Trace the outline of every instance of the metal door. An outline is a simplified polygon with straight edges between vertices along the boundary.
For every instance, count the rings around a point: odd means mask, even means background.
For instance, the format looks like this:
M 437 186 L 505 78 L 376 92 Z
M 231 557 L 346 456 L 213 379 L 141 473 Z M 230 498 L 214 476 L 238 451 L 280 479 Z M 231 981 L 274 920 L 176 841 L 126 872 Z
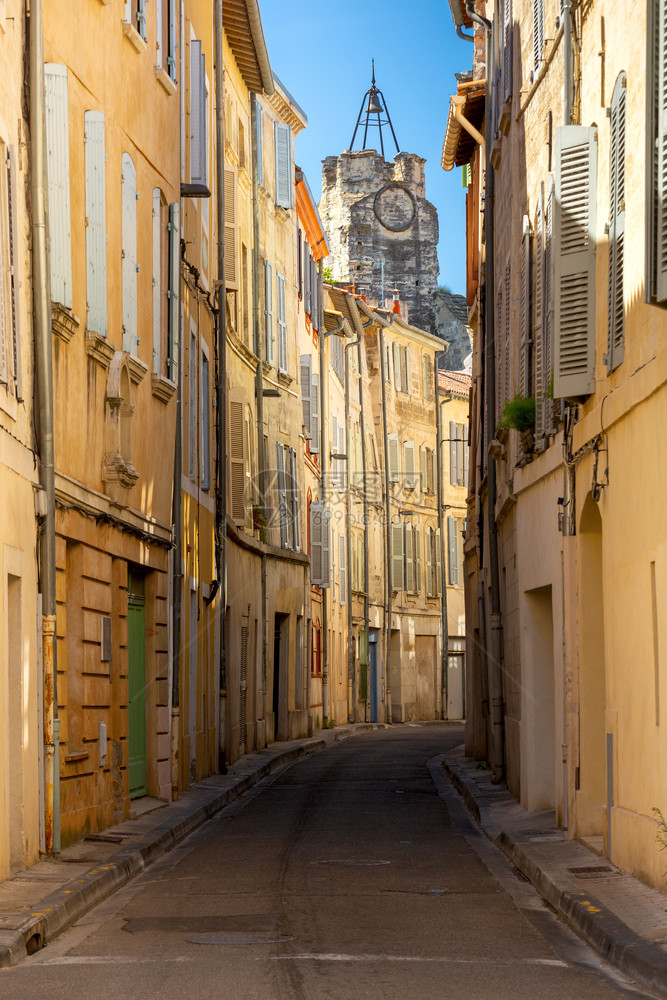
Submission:
M 128 705 L 129 727 L 129 789 L 131 799 L 147 794 L 146 777 L 146 708 L 145 605 L 142 598 L 138 595 L 130 594 L 128 604 L 128 672 L 129 700 Z
M 368 640 L 368 658 L 369 688 L 370 722 L 379 722 L 379 684 L 377 658 L 378 629 L 370 629 Z

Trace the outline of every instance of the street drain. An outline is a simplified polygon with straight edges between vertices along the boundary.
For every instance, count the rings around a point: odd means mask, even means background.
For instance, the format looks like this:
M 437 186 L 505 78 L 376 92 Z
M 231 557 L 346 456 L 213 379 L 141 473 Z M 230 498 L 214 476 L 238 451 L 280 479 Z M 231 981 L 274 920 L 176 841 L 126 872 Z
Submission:
M 391 862 L 382 860 L 339 859 L 334 859 L 332 860 L 323 860 L 312 862 L 315 865 L 331 865 L 354 866 L 382 866 L 391 864 Z
M 294 940 L 292 936 L 268 933 L 239 933 L 215 933 L 198 935 L 186 939 L 188 943 L 207 945 L 238 945 L 271 944 L 287 942 Z
M 567 870 L 578 878 L 586 879 L 587 878 L 597 878 L 615 874 L 615 869 L 604 865 L 599 866 L 579 866 L 570 868 Z

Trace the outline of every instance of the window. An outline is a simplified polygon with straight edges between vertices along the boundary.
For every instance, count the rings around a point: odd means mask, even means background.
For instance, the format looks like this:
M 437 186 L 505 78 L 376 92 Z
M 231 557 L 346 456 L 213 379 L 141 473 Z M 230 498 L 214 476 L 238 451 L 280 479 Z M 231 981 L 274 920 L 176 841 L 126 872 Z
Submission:
M 139 343 L 138 332 L 137 274 L 138 270 L 137 251 L 137 204 L 136 171 L 129 153 L 122 153 L 122 292 L 123 314 L 123 350 L 137 356 Z
M 415 490 L 417 485 L 417 481 L 415 459 L 415 447 L 414 442 L 405 442 L 403 446 L 404 487 L 408 490 Z
M 323 501 L 312 501 L 310 509 L 310 538 L 311 560 L 311 583 L 326 588 L 330 587 L 330 526 L 331 512 L 325 505 Z
M 312 356 L 303 354 L 300 358 L 300 374 L 303 418 L 303 423 L 306 438 L 310 439 L 312 435 L 311 401 L 312 395 Z
M 529 216 L 524 215 L 522 225 L 522 236 L 520 270 L 520 312 L 519 321 L 520 343 L 519 372 L 519 393 L 528 398 L 532 393 L 532 356 L 530 350 L 531 339 L 529 335 L 531 310 L 531 284 L 530 280 L 531 272 L 530 268 L 531 258 L 530 250 L 531 244 L 531 229 Z
M 423 369 L 423 392 L 424 400 L 428 402 L 433 399 L 434 386 L 433 385 L 433 366 L 429 357 L 425 355 L 422 357 Z
M 339 543 L 339 601 L 341 605 L 346 605 L 347 601 L 347 563 L 346 534 L 340 533 L 338 537 Z
M 341 384 L 344 382 L 344 347 L 342 337 L 335 336 L 331 338 L 331 365 Z
M 448 525 L 448 553 L 449 567 L 448 580 L 449 584 L 458 586 L 460 582 L 460 540 L 461 536 L 460 525 L 457 519 L 449 515 L 447 519 Z
M 388 452 L 389 478 L 390 482 L 395 483 L 399 481 L 400 474 L 399 461 L 399 443 L 397 434 L 388 435 Z
M 544 23 L 544 0 L 532 0 L 533 26 L 533 71 L 534 77 L 539 72 L 542 66 L 543 58 L 542 54 L 545 40 Z
M 269 364 L 273 364 L 274 358 L 273 313 L 273 265 L 267 259 L 264 263 L 264 305 L 265 335 L 265 359 Z
M 286 209 L 293 208 L 292 195 L 293 175 L 292 164 L 291 131 L 290 126 L 279 122 L 274 122 L 275 172 L 276 193 L 275 198 L 276 204 Z
M 244 526 L 246 522 L 246 499 L 245 495 L 246 475 L 246 440 L 244 430 L 244 422 L 243 403 L 238 400 L 229 400 L 229 449 L 230 471 L 229 479 L 230 505 L 230 513 L 235 524 L 240 527 Z
M 311 676 L 321 676 L 322 670 L 321 658 L 322 644 L 322 628 L 318 620 L 312 625 L 311 657 Z
M 21 343 L 18 295 L 19 279 L 16 247 L 17 225 L 17 195 L 15 154 L 13 148 L 7 147 L 0 140 L 0 382 L 16 400 L 23 400 L 22 386 Z
M 169 205 L 168 241 L 169 245 L 168 311 L 168 374 L 172 381 L 178 382 L 180 343 L 179 299 L 180 285 L 180 242 L 179 219 L 179 202 Z
M 254 103 L 255 116 L 256 161 L 257 179 L 260 186 L 264 185 L 263 160 L 263 114 L 261 106 L 256 99 Z
M 467 425 L 449 421 L 450 485 L 466 487 L 468 483 L 468 454 Z
M 502 66 L 503 88 L 503 103 L 511 99 L 512 92 L 513 62 L 513 35 L 512 0 L 504 0 L 503 7 L 503 43 Z
M 437 478 L 435 469 L 436 459 L 436 455 L 435 451 L 424 446 L 420 447 L 420 489 L 422 493 L 433 494 L 435 489 L 434 485 Z
M 166 71 L 172 81 L 176 82 L 176 0 L 157 0 L 157 36 L 156 40 L 157 48 L 156 64 L 158 68 Z
M 86 266 L 87 330 L 96 333 L 101 337 L 107 337 L 106 238 L 105 121 L 103 112 L 86 111 L 84 115 L 85 158 L 86 248 Z
M 612 371 L 624 360 L 624 240 L 625 216 L 625 168 L 626 136 L 625 132 L 627 77 L 623 71 L 618 77 L 614 90 L 611 107 L 610 163 L 609 243 L 608 324 L 607 365 L 608 372 Z
M 429 527 L 426 530 L 427 584 L 427 594 L 431 597 L 438 597 L 441 593 L 441 564 L 440 531 Z
M 277 272 L 276 277 L 277 307 L 278 358 L 278 370 L 287 374 L 288 368 L 287 334 L 286 311 L 286 284 L 285 277 Z
M 44 65 L 46 121 L 50 255 L 51 299 L 70 309 L 73 303 L 72 290 L 69 142 L 68 77 L 67 67 L 58 64 L 48 63 Z
M 190 183 L 198 183 L 207 186 L 208 134 L 206 80 L 206 58 L 202 50 L 202 42 L 196 39 L 191 39 L 190 47 Z
M 125 22 L 132 25 L 144 41 L 146 41 L 146 0 L 125 0 L 125 9 L 124 18 Z
M 406 590 L 405 541 L 404 524 L 391 524 L 391 582 L 392 590 L 397 591 Z
M 198 441 L 197 430 L 198 411 L 197 402 L 198 398 L 197 385 L 197 339 L 194 327 L 192 327 L 190 337 L 189 362 L 188 398 L 189 414 L 189 478 L 195 482 L 197 477 L 197 445 Z
M 201 359 L 200 415 L 201 437 L 200 484 L 202 490 L 210 490 L 210 429 L 209 425 L 210 413 L 210 384 L 209 361 L 206 350 L 202 347 Z

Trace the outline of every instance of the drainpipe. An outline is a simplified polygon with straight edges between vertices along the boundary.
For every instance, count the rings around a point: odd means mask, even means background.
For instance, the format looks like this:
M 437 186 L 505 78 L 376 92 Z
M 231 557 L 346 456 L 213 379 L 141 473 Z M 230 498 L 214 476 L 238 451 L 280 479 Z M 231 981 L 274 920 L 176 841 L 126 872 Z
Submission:
M 359 383 L 361 387 L 360 396 L 360 421 L 362 448 L 363 511 L 364 529 L 364 625 L 366 636 L 366 656 L 367 660 L 366 667 L 368 675 L 368 638 L 370 626 L 369 564 L 368 526 L 369 522 L 368 513 L 367 458 L 365 430 L 365 413 L 363 383 Z M 358 348 L 358 361 L 360 374 L 362 370 L 361 343 Z M 363 324 L 364 331 L 373 325 L 373 319 Z M 365 708 L 364 715 L 365 722 L 367 713 Z M 366 688 L 368 693 L 368 677 Z M 368 696 L 366 702 L 366 709 L 368 704 Z
M 447 595 L 447 579 L 444 539 L 443 496 L 443 466 L 441 450 L 443 442 L 442 437 L 441 414 L 439 396 L 439 359 L 445 356 L 446 351 L 436 351 L 434 370 L 436 422 L 436 440 L 437 498 L 439 539 L 441 560 L 441 628 L 442 632 L 441 651 L 441 719 L 447 719 L 448 689 L 448 618 Z
M 253 262 L 253 292 L 254 348 L 258 361 L 256 373 L 257 440 L 259 479 L 260 523 L 266 524 L 266 459 L 264 445 L 263 367 L 264 351 L 259 310 L 261 303 L 260 280 L 260 238 L 258 188 L 258 157 L 257 134 L 258 109 L 257 95 L 252 93 L 251 100 L 252 162 Z M 261 554 L 261 653 L 262 675 L 262 718 L 266 717 L 267 642 L 267 560 L 265 552 Z
M 220 582 L 219 669 L 220 693 L 219 698 L 218 767 L 219 773 L 226 773 L 226 655 L 225 632 L 227 600 L 226 533 L 227 501 L 226 427 L 226 385 L 227 369 L 226 346 L 226 312 L 225 249 L 224 245 L 225 223 L 224 169 L 225 141 L 223 111 L 224 105 L 223 46 L 223 0 L 215 0 L 215 26 L 216 152 L 216 170 L 217 244 L 218 376 L 216 388 L 216 404 L 218 427 L 218 488 L 216 494 L 216 558 L 218 577 Z
M 386 721 L 391 722 L 390 652 L 392 608 L 391 551 L 391 510 L 390 477 L 388 451 L 387 405 L 386 396 L 386 373 L 385 369 L 386 361 L 383 325 L 379 325 L 379 339 L 381 386 L 383 434 L 385 490 L 385 631 Z
M 359 348 L 362 338 L 360 337 L 345 344 L 344 390 L 345 396 L 345 423 L 347 467 L 346 512 L 346 564 L 347 614 L 348 636 L 348 696 L 351 692 L 351 705 L 348 705 L 348 722 L 356 722 L 357 700 L 357 685 L 355 664 L 353 628 L 352 601 L 352 569 L 351 522 L 352 518 L 351 503 L 350 446 L 351 442 L 350 427 L 349 372 L 349 350 L 354 347 Z
M 505 747 L 502 651 L 502 624 L 498 551 L 498 535 L 495 511 L 497 489 L 495 458 L 487 462 L 487 520 L 489 543 L 490 629 L 487 663 L 489 671 L 492 726 L 492 743 L 491 752 L 494 783 L 503 780 L 505 769 Z M 485 148 L 485 181 L 484 204 L 486 239 L 485 267 L 485 377 L 487 421 L 494 420 L 496 408 L 494 311 L 493 304 L 495 278 L 494 243 L 494 171 L 490 156 L 490 142 Z M 493 86 L 495 71 L 494 51 L 492 41 L 493 23 L 475 12 L 472 0 L 466 0 L 466 10 L 470 17 L 486 31 L 487 94 L 485 118 L 485 132 L 487 137 L 492 137 L 492 103 L 488 85 Z
M 30 125 L 33 169 L 31 173 L 33 296 L 35 343 L 35 359 L 39 421 L 40 478 L 45 495 L 46 509 L 40 527 L 40 582 L 42 594 L 42 637 L 44 684 L 44 729 L 45 845 L 47 853 L 60 854 L 60 721 L 58 711 L 56 620 L 55 493 L 51 297 L 48 234 L 48 200 L 45 116 L 43 29 L 43 0 L 32 0 L 29 21 L 30 77 Z
M 172 619 L 173 623 L 172 650 L 172 685 L 171 774 L 172 796 L 175 800 L 178 796 L 179 778 L 180 684 L 182 592 L 183 579 L 182 566 L 183 557 L 182 548 L 182 444 L 181 349 L 182 337 L 179 337 L 179 355 L 177 359 L 177 393 L 172 514 L 174 528 L 173 570 L 172 579 Z M 180 325 L 180 312 L 177 320 Z

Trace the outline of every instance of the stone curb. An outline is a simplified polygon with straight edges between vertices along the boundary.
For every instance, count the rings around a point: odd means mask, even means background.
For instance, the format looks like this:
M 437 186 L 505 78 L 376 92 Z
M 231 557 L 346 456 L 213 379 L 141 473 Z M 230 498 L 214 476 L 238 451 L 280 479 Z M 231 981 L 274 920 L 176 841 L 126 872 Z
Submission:
M 667 997 L 667 955 L 637 934 L 609 909 L 585 890 L 573 891 L 560 885 L 529 856 L 507 831 L 502 831 L 492 819 L 490 807 L 480 803 L 476 795 L 477 787 L 460 768 L 453 758 L 445 756 L 442 766 L 456 789 L 461 795 L 468 809 L 486 835 L 508 858 L 512 863 L 533 885 L 547 903 L 594 949 L 606 960 L 628 975 L 638 980 L 644 985 Z
M 10 915 L 0 919 L 0 969 L 14 966 L 46 945 L 92 908 L 129 881 L 209 819 L 279 767 L 354 735 L 355 729 L 332 730 L 328 738 L 307 739 L 299 746 L 280 752 L 205 803 L 188 812 L 167 817 L 165 821 L 110 857 L 105 864 L 96 866 L 42 899 L 35 910 L 18 921 Z

